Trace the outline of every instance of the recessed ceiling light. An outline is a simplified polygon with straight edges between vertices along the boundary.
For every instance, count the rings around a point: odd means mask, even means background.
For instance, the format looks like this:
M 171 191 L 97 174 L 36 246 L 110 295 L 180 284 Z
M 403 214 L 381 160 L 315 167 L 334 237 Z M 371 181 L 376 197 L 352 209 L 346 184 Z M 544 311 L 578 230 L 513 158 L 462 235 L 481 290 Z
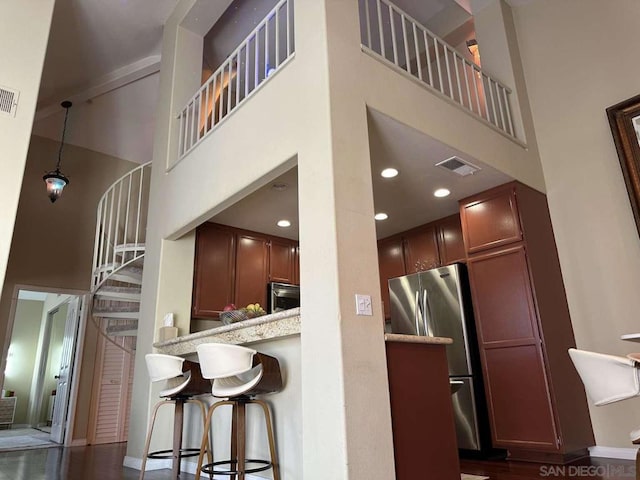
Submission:
M 289 186 L 285 183 L 279 182 L 280 183 L 276 183 L 272 184 L 271 188 L 274 190 L 279 191 L 283 191 L 287 189 L 288 187 Z
M 398 170 L 394 168 L 386 168 L 381 172 L 381 176 L 385 178 L 392 178 L 398 175 Z
M 283 219 L 284 220 L 280 220 L 277 222 L 277 226 L 284 228 L 289 227 L 291 226 L 291 222 L 289 220 Z
M 445 188 L 441 188 L 434 191 L 434 196 L 440 198 L 448 196 L 450 193 L 451 192 L 447 189 Z
M 379 221 L 384 220 L 386 220 L 388 217 L 389 216 L 385 213 L 381 212 L 376 214 L 375 214 L 374 218 Z

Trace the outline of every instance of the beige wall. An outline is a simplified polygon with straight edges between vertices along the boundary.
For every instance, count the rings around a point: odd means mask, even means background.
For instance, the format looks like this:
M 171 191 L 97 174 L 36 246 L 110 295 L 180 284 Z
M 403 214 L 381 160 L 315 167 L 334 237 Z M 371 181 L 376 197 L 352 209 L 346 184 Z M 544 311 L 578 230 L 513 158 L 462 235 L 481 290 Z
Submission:
M 599 0 L 536 0 L 513 10 L 538 141 L 551 213 L 578 348 L 617 354 L 638 351 L 637 345 L 619 340 L 619 335 L 640 331 L 638 287 L 640 283 L 640 244 L 605 111 L 610 106 L 639 93 L 640 64 L 638 58 L 636 34 L 640 17 L 640 2 L 633 0 L 606 2 Z M 640 400 L 636 399 L 591 410 L 597 445 L 629 447 L 628 432 L 640 424 Z
M 5 66 L 0 73 L 0 85 L 20 90 L 20 103 L 15 118 L 0 115 L 0 156 L 2 160 L 3 186 L 0 192 L 3 213 L 0 217 L 0 289 L 5 276 L 21 185 L 26 161 L 36 103 L 54 4 L 54 0 L 35 0 L 28 2 L 3 2 L 0 18 L 0 44 L 4 45 L 0 50 L 0 65 Z M 0 324 L 0 340 L 5 330 Z
M 126 161 L 70 145 L 65 145 L 61 170 L 70 177 L 70 183 L 59 200 L 54 204 L 49 203 L 42 178 L 43 172 L 51 169 L 55 164 L 59 143 L 33 135 L 29 150 L 4 286 L 0 300 L 0 344 L 4 344 L 11 335 L 7 323 L 15 285 L 21 285 L 89 291 L 95 228 L 95 219 L 98 200 L 111 183 L 137 165 Z M 92 347 L 85 350 L 83 369 L 92 370 L 94 352 Z M 79 409 L 89 401 L 90 384 L 81 386 Z M 92 378 L 82 376 L 87 382 Z
M 44 301 L 30 300 L 18 300 L 15 313 L 15 320 L 7 365 L 4 389 L 13 390 L 18 398 L 16 408 L 14 424 L 28 424 L 28 409 L 32 386 L 32 379 L 35 372 L 36 358 L 40 328 L 43 314 Z

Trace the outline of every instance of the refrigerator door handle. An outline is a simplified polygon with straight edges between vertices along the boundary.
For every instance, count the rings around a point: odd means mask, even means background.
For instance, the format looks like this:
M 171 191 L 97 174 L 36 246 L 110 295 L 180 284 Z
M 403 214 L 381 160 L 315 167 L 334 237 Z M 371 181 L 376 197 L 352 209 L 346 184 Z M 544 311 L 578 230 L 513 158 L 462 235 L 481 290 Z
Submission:
M 416 335 L 420 335 L 419 320 L 421 313 L 419 301 L 419 291 L 416 290 L 415 295 L 415 310 L 414 308 L 415 316 L 414 314 L 415 329 Z
M 431 323 L 431 315 L 429 302 L 426 288 L 423 292 L 423 306 L 424 310 L 422 319 L 426 337 L 427 336 L 433 336 L 433 330 L 428 327 Z

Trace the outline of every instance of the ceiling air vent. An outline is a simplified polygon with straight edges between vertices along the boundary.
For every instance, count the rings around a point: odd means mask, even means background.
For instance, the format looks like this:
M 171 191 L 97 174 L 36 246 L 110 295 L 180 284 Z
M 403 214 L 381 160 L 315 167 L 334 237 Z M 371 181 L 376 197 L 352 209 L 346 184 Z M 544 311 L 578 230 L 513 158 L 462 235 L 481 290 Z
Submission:
M 0 114 L 6 116 L 14 117 L 16 113 L 18 101 L 19 93 L 17 90 L 15 90 L 0 86 Z
M 436 166 L 446 169 L 455 173 L 461 176 L 466 176 L 474 173 L 480 170 L 480 168 L 466 161 L 459 158 L 459 157 L 454 156 L 436 164 Z

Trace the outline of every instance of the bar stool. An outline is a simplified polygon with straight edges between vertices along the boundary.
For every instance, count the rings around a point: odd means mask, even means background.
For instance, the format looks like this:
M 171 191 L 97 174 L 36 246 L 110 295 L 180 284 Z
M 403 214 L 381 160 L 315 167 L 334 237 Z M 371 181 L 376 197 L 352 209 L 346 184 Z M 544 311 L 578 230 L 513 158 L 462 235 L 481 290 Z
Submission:
M 631 398 L 640 395 L 640 354 L 631 354 L 626 357 L 622 357 L 570 348 L 569 354 L 589 396 L 596 406 L 601 406 Z M 633 444 L 640 444 L 640 430 L 635 430 L 630 433 L 630 437 Z M 636 479 L 640 479 L 640 449 L 636 455 Z
M 212 393 L 214 397 L 228 399 L 213 404 L 208 410 L 195 480 L 199 480 L 201 473 L 238 476 L 238 480 L 245 480 L 245 474 L 272 469 L 274 480 L 280 480 L 274 437 L 269 406 L 264 401 L 255 399 L 255 395 L 273 393 L 282 390 L 282 377 L 277 359 L 243 346 L 215 343 L 197 345 L 197 352 L 203 377 L 209 379 L 213 379 Z M 214 411 L 222 405 L 232 405 L 231 444 L 231 459 L 202 465 L 204 452 L 208 450 L 209 430 Z M 257 404 L 263 409 L 270 451 L 270 460 L 246 459 L 245 451 L 246 405 Z M 214 467 L 229 464 L 229 470 L 219 470 Z M 256 464 L 254 468 L 247 468 L 247 464 Z
M 145 472 L 147 458 L 158 459 L 173 459 L 172 472 L 172 478 L 179 479 L 180 464 L 181 458 L 192 457 L 200 454 L 200 448 L 182 448 L 184 403 L 193 403 L 199 405 L 204 424 L 206 416 L 205 403 L 192 397 L 206 393 L 210 390 L 210 382 L 203 378 L 197 364 L 175 356 L 160 354 L 147 354 L 145 358 L 151 382 L 167 381 L 165 387 L 160 393 L 161 399 L 154 407 L 146 440 L 139 479 L 143 480 Z M 173 448 L 169 450 L 161 450 L 149 453 L 149 449 L 157 413 L 162 405 L 174 405 Z M 212 461 L 212 454 L 208 450 L 209 457 Z

